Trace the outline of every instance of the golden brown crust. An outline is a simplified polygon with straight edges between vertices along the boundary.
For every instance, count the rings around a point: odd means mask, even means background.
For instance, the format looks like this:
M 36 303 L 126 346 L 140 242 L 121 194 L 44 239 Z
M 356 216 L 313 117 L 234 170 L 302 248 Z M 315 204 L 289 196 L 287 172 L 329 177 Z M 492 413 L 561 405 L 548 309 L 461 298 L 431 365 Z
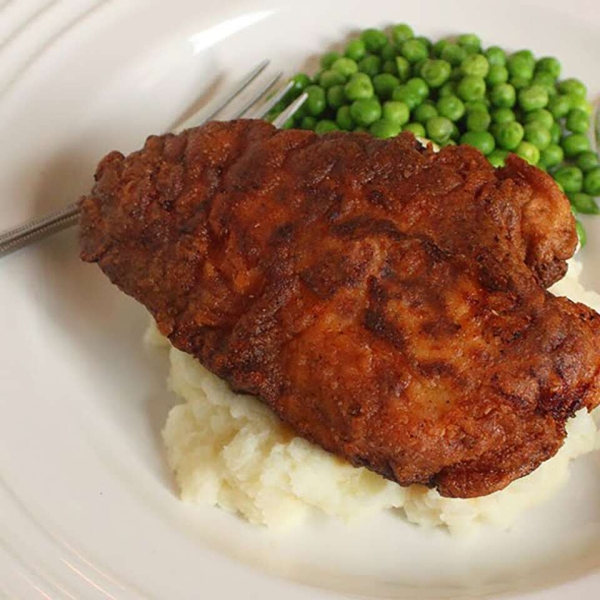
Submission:
M 258 395 L 300 434 L 358 465 L 364 465 L 403 485 L 418 483 L 437 487 L 444 496 L 470 497 L 488 494 L 525 475 L 556 453 L 565 438 L 565 420 L 581 407 L 593 408 L 599 403 L 600 320 L 594 311 L 548 293 L 544 288 L 562 276 L 577 241 L 568 203 L 549 177 L 515 157 L 497 172 L 479 152 L 467 147 L 446 148 L 436 155 L 407 133 L 386 142 L 360 134 L 331 133 L 320 137 L 305 131 L 279 131 L 257 120 L 211 124 L 175 136 L 149 137 L 144 149 L 127 157 L 113 152 L 100 163 L 93 192 L 82 202 L 81 235 L 82 259 L 97 262 L 114 283 L 146 305 L 175 346 L 190 353 L 237 390 Z

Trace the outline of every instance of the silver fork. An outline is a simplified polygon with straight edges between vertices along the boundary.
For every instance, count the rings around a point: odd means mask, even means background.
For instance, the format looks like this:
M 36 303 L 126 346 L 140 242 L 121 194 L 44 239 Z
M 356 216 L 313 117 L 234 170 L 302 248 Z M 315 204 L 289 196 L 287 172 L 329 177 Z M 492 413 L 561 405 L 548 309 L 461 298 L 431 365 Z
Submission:
M 16 227 L 0 234 L 0 258 L 32 243 L 76 224 L 79 217 L 79 203 L 73 203 L 42 217 Z M 282 100 L 293 84 L 292 80 L 281 87 L 271 96 L 265 97 L 271 91 L 284 73 L 278 72 L 271 78 L 257 86 L 248 99 L 241 99 L 241 105 L 234 110 L 232 118 L 264 118 L 275 105 Z M 190 127 L 199 125 L 215 118 L 227 107 L 231 105 L 266 69 L 270 61 L 266 60 L 258 65 L 235 85 L 224 98 L 220 100 L 210 114 L 200 116 L 204 109 L 202 109 L 175 127 L 173 132 L 178 133 Z M 308 97 L 304 92 L 281 112 L 273 122 L 276 127 L 282 127 L 296 112 Z

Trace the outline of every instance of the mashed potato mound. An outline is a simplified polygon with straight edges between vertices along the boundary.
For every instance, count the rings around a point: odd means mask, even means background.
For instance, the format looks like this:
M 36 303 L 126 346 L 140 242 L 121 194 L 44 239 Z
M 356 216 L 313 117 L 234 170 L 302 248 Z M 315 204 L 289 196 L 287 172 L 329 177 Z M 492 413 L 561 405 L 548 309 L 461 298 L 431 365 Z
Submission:
M 410 522 L 425 526 L 446 526 L 453 534 L 464 534 L 485 523 L 504 529 L 510 527 L 524 510 L 544 501 L 566 483 L 569 473 L 569 461 L 600 446 L 600 437 L 593 416 L 582 410 L 567 424 L 568 435 L 562 450 L 528 476 L 515 481 L 503 490 L 485 497 L 470 499 L 443 498 L 437 491 L 416 485 L 404 488 L 364 468 L 357 468 L 297 436 L 275 416 L 269 408 L 253 397 L 232 392 L 226 383 L 207 370 L 194 358 L 173 348 L 152 326 L 145 337 L 148 344 L 169 346 L 170 366 L 169 386 L 184 402 L 171 410 L 163 434 L 169 465 L 175 474 L 184 501 L 204 505 L 217 505 L 229 511 L 239 513 L 251 522 L 277 528 L 285 528 L 303 520 L 310 511 L 316 509 L 333 516 L 351 520 L 386 509 L 401 509 Z M 573 260 L 568 275 L 551 290 L 558 295 L 564 295 L 600 310 L 600 295 L 585 290 L 579 282 L 580 264 Z M 600 420 L 600 411 L 593 415 Z

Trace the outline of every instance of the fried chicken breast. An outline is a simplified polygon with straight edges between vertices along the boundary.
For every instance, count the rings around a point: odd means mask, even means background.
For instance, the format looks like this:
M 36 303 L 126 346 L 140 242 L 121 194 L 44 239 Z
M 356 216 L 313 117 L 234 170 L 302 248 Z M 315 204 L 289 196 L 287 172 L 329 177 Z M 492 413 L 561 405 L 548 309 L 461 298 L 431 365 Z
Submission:
M 81 255 L 84 261 L 96 262 L 113 283 L 146 306 L 175 347 L 193 355 L 237 391 L 256 395 L 302 436 L 357 465 L 363 465 L 402 485 L 417 483 L 437 488 L 442 495 L 465 498 L 489 494 L 524 476 L 556 453 L 565 438 L 565 421 L 581 408 L 593 409 L 600 401 L 600 317 L 590 308 L 552 295 L 545 289 L 563 276 L 576 246 L 576 233 L 568 202 L 549 176 L 511 155 L 505 168 L 494 170 L 484 156 L 471 147 L 446 147 L 436 154 L 407 133 L 385 142 L 364 134 L 279 131 L 263 121 L 215 122 L 175 135 L 149 137 L 143 149 L 126 157 L 115 151 L 101 160 L 92 192 L 82 200 Z

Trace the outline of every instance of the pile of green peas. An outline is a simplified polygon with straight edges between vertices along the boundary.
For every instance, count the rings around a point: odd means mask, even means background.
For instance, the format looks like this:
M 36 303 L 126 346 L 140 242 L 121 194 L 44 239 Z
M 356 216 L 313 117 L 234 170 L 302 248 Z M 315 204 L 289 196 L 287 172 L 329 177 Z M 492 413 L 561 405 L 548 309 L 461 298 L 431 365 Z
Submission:
M 586 85 L 574 78 L 560 80 L 561 64 L 555 57 L 536 58 L 530 50 L 522 50 L 509 54 L 497 45 L 484 49 L 477 34 L 465 34 L 433 43 L 425 37 L 416 36 L 408 24 L 397 24 L 387 32 L 373 28 L 364 30 L 359 37 L 348 42 L 343 52 L 328 52 L 321 57 L 319 72 L 312 77 L 300 72 L 293 79 L 294 85 L 288 96 L 271 112 L 272 119 L 294 98 L 304 92 L 308 94 L 307 101 L 285 127 L 312 130 L 320 134 L 335 130 L 368 132 L 385 140 L 405 130 L 441 145 L 467 144 L 479 149 L 495 167 L 503 166 L 508 153 L 512 152 L 549 173 L 568 196 L 575 214 L 600 214 L 595 197 L 600 196 L 600 161 L 597 153 L 592 151 L 588 134 L 593 109 L 587 98 Z M 585 230 L 578 219 L 577 228 L 582 246 L 586 243 Z

